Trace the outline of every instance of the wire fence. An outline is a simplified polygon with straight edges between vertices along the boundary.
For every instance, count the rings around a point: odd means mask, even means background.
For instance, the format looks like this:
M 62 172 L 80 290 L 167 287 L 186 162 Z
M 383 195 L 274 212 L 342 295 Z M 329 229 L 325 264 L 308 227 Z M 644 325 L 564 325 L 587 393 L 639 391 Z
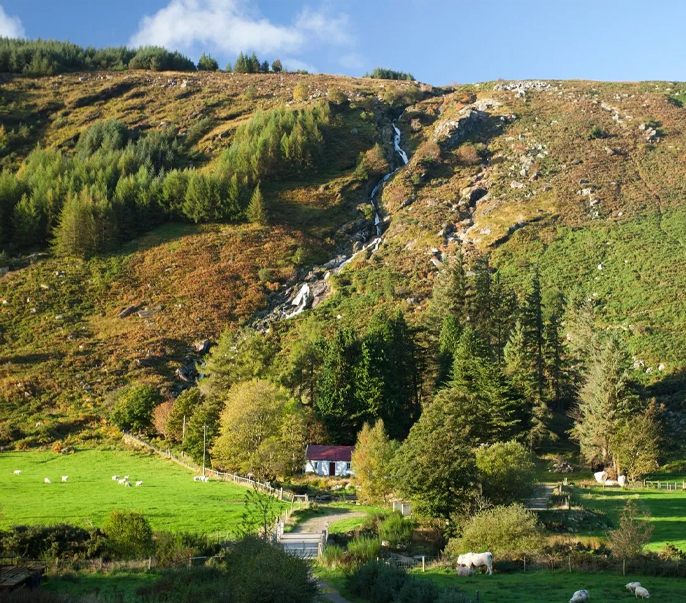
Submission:
M 271 484 L 252 479 L 252 478 L 226 472 L 222 472 L 212 469 L 202 467 L 184 456 L 180 457 L 173 453 L 169 448 L 163 449 L 139 437 L 127 432 L 123 432 L 123 440 L 146 448 L 196 473 L 202 473 L 224 481 L 231 482 L 241 486 L 250 487 L 281 500 L 289 502 L 309 502 L 308 494 L 299 495 L 286 491 L 282 488 L 275 488 Z

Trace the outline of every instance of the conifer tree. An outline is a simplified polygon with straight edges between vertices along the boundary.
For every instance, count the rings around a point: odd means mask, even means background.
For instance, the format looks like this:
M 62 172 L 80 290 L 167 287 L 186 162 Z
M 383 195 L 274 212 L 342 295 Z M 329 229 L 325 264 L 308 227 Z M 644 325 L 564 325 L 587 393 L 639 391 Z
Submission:
M 462 332 L 461 326 L 457 318 L 453 315 L 447 315 L 444 320 L 439 339 L 438 374 L 436 385 L 439 387 L 447 382 L 451 374 L 456 350 L 459 343 Z
M 355 478 L 360 488 L 360 498 L 371 503 L 384 503 L 392 490 L 392 471 L 391 466 L 397 447 L 397 443 L 389 438 L 385 430 L 383 420 L 378 419 L 372 428 L 367 422 L 358 434 L 355 449 L 352 455 L 351 463 L 352 469 L 355 473 Z
M 578 407 L 575 412 L 575 423 L 572 434 L 579 443 L 583 457 L 590 463 L 599 463 L 607 467 L 615 462 L 612 444 L 614 435 L 625 421 L 639 410 L 638 400 L 629 377 L 630 360 L 620 334 L 612 333 L 605 338 L 600 348 L 593 356 L 586 381 L 580 393 Z
M 272 63 L 271 68 L 274 73 L 278 73 L 282 72 L 283 69 L 281 61 L 277 59 Z
M 324 354 L 316 402 L 316 408 L 330 435 L 334 444 L 352 444 L 363 421 L 364 409 L 359 408 L 356 393 L 356 384 L 353 377 L 360 354 L 360 341 L 353 330 L 338 330 L 327 344 Z
M 465 324 L 468 314 L 466 302 L 467 294 L 467 277 L 462 253 L 458 252 L 455 256 L 448 259 L 443 265 L 434 284 L 432 298 L 429 308 L 429 319 L 436 335 L 440 329 L 446 316 L 454 316 L 459 324 Z
M 268 217 L 263 196 L 260 189 L 260 184 L 258 183 L 254 190 L 249 203 L 246 214 L 249 221 L 261 225 L 266 225 L 268 221 Z

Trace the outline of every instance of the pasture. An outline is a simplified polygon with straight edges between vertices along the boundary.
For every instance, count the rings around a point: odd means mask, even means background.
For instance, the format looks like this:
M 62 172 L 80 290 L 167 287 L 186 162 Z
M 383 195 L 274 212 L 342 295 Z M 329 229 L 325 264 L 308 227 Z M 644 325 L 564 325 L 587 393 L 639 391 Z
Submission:
M 613 526 L 617 525 L 622 511 L 628 499 L 634 499 L 638 504 L 640 509 L 649 515 L 649 520 L 655 527 L 651 541 L 647 548 L 651 550 L 658 551 L 662 549 L 666 543 L 672 543 L 682 550 L 686 549 L 686 490 L 630 489 L 593 487 L 591 488 L 579 488 L 578 492 L 585 509 L 605 514 Z M 587 535 L 600 536 L 605 536 L 600 532 Z
M 223 481 L 194 482 L 192 472 L 172 462 L 157 456 L 116 450 L 82 450 L 68 456 L 44 452 L 0 452 L 0 528 L 21 524 L 51 524 L 62 522 L 83 526 L 101 525 L 112 509 L 128 509 L 143 512 L 155 530 L 185 531 L 209 534 L 232 532 L 240 520 L 247 488 Z M 113 475 L 129 475 L 132 487 L 124 487 L 111 479 Z M 135 487 L 134 482 L 143 480 L 142 487 Z M 68 482 L 61 482 L 61 476 L 68 476 Z M 14 470 L 22 470 L 20 475 L 13 474 Z M 43 483 L 46 476 L 52 483 Z
M 436 569 L 423 574 L 419 571 L 414 573 L 418 578 L 432 580 L 441 585 L 458 589 L 466 595 L 474 600 L 476 591 L 479 591 L 479 602 L 487 603 L 567 603 L 574 592 L 580 589 L 588 589 L 591 603 L 610 603 L 637 600 L 625 588 L 625 584 L 636 579 L 649 590 L 652 600 L 667 602 L 686 601 L 686 580 L 679 578 L 631 576 L 623 576 L 611 573 L 568 573 L 561 571 L 539 571 L 527 573 L 480 575 L 466 578 L 462 577 L 458 578 L 454 570 Z

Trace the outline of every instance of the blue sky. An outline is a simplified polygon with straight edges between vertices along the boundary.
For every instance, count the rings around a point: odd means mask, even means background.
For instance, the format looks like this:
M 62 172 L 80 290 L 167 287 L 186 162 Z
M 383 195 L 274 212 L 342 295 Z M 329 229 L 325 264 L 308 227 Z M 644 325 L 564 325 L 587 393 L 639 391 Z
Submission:
M 489 80 L 534 78 L 618 80 L 686 80 L 686 2 L 673 0 L 401 0 L 261 0 L 0 0 L 0 35 L 65 39 L 88 46 L 156 44 L 179 50 L 196 60 L 203 50 L 217 57 L 221 66 L 234 59 L 239 49 L 255 51 L 262 60 L 279 58 L 293 68 L 358 76 L 378 65 L 412 72 L 418 79 L 437 85 Z

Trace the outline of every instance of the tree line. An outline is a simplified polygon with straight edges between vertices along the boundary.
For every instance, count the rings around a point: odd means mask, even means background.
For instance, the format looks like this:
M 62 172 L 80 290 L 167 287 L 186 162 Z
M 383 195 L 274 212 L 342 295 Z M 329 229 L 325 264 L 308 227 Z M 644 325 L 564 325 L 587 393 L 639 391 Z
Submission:
M 222 157 L 218 169 L 211 171 L 185 167 L 191 158 L 193 136 L 181 137 L 175 128 L 142 134 L 115 120 L 96 123 L 81 134 L 72 155 L 59 150 L 35 149 L 15 173 L 5 171 L 0 176 L 0 247 L 5 250 L 28 249 L 52 244 L 58 254 L 86 256 L 107 251 L 166 220 L 180 220 L 196 222 L 235 221 L 250 217 L 258 222 L 265 222 L 264 202 L 258 181 L 288 176 L 314 166 L 317 152 L 324 144 L 321 128 L 329 119 L 328 106 L 296 111 L 281 108 L 259 114 L 237 130 L 234 140 Z
M 34 75 L 54 75 L 58 73 L 101 70 L 143 69 L 157 71 L 195 71 L 196 67 L 192 60 L 176 51 L 172 52 L 160 47 L 151 46 L 132 49 L 123 46 L 99 48 L 89 47 L 85 48 L 73 43 L 53 40 L 32 40 L 5 38 L 0 38 L 0 72 Z
M 377 67 L 372 70 L 372 73 L 365 73 L 364 77 L 377 79 L 398 80 L 414 81 L 415 79 L 411 73 L 383 68 Z
M 31 75 L 52 75 L 63 73 L 89 71 L 120 71 L 128 69 L 135 69 L 157 71 L 219 71 L 219 65 L 216 59 L 207 53 L 203 52 L 196 65 L 191 59 L 177 51 L 170 51 L 162 47 L 148 46 L 134 49 L 123 46 L 98 48 L 90 46 L 85 48 L 74 43 L 54 40 L 30 40 L 1 37 L 0 42 L 0 72 Z M 240 52 L 233 66 L 229 62 L 225 68 L 225 72 L 246 73 L 279 73 L 283 71 L 282 63 L 278 58 L 271 63 L 259 60 L 254 52 L 250 54 Z

